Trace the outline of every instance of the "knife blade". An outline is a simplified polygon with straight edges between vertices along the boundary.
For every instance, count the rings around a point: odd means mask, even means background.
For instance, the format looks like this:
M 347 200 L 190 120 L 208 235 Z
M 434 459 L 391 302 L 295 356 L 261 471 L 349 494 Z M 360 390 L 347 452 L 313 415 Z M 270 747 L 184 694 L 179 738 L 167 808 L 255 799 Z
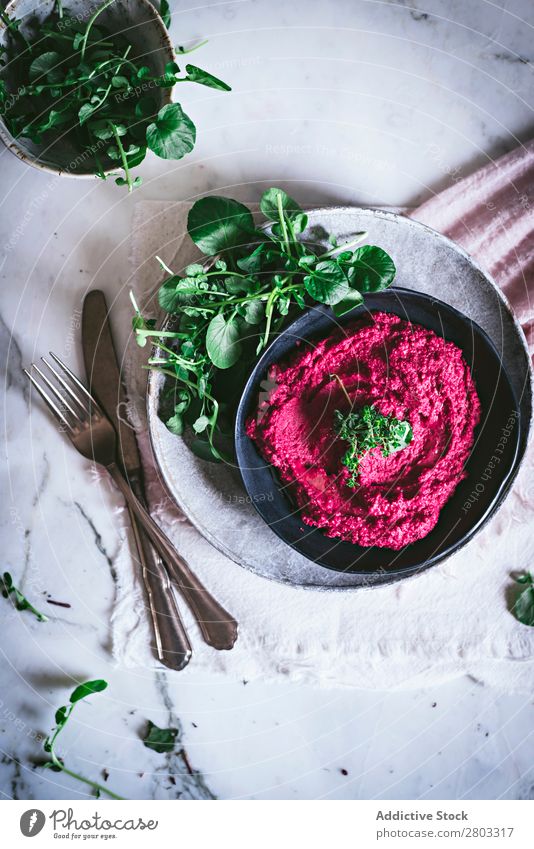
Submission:
M 121 469 L 130 486 L 146 508 L 141 461 L 135 432 L 127 417 L 127 397 L 122 380 L 112 336 L 107 304 L 104 293 L 99 290 L 92 290 L 85 297 L 82 310 L 82 347 L 87 376 L 91 390 L 116 429 L 118 440 L 118 457 Z M 173 669 L 182 669 L 189 662 L 192 651 L 163 562 L 149 541 L 134 515 L 130 512 L 130 519 L 141 572 L 149 604 L 154 635 L 154 651 L 161 662 Z

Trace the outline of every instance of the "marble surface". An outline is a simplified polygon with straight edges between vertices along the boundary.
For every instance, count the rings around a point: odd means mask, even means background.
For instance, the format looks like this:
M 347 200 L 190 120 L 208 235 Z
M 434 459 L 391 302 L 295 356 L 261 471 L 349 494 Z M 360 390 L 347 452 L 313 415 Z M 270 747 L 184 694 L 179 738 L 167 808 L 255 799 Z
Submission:
M 260 0 L 206 4 L 193 1 L 173 14 L 172 36 L 177 44 L 207 36 L 209 43 L 194 60 L 231 83 L 235 91 L 225 95 L 199 87 L 180 90 L 183 105 L 199 127 L 197 148 L 185 161 L 169 164 L 151 157 L 143 166 L 144 186 L 131 198 L 112 184 L 55 178 L 26 167 L 5 151 L 0 151 L 2 186 L 0 234 L 2 407 L 4 449 L 2 530 L 3 562 L 17 581 L 52 617 L 44 625 L 2 603 L 2 684 L 0 692 L 0 789 L 4 798 L 77 798 L 88 790 L 64 775 L 41 771 L 41 737 L 52 726 L 54 709 L 63 702 L 77 680 L 103 676 L 110 689 L 80 706 L 61 744 L 68 765 L 98 780 L 106 769 L 111 789 L 131 798 L 534 798 L 532 741 L 533 697 L 500 694 L 463 678 L 431 691 L 385 692 L 317 690 L 284 682 L 268 685 L 192 673 L 188 678 L 140 669 L 134 672 L 113 668 L 109 650 L 109 618 L 114 592 L 114 558 L 119 542 L 112 509 L 120 502 L 109 484 L 90 478 L 86 463 L 72 452 L 28 390 L 20 368 L 51 348 L 80 370 L 79 329 L 81 298 L 90 287 L 104 288 L 111 303 L 125 303 L 128 289 L 128 237 L 133 205 L 140 199 L 189 199 L 215 188 L 252 201 L 266 184 L 284 185 L 304 203 L 415 204 L 533 134 L 532 37 L 534 10 L 529 0 L 403 0 L 296 0 L 290 4 Z M 176 754 L 158 756 L 139 742 L 147 720 L 180 728 Z M 128 345 L 129 328 L 114 326 L 121 351 Z M 47 597 L 71 604 L 70 608 L 48 606 Z

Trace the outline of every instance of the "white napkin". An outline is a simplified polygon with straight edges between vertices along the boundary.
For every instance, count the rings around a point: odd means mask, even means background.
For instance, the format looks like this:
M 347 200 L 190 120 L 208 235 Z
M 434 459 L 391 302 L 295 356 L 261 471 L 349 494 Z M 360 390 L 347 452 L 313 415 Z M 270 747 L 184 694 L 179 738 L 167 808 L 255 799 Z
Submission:
M 534 629 L 520 624 L 508 610 L 507 596 L 514 584 L 509 572 L 530 567 L 534 561 L 534 536 L 529 528 L 534 500 L 532 449 L 504 506 L 486 528 L 468 546 L 442 564 L 418 576 L 393 585 L 347 593 L 323 593 L 276 584 L 243 570 L 210 545 L 174 506 L 159 483 L 149 447 L 144 416 L 144 374 L 139 365 L 146 356 L 132 342 L 126 378 L 136 413 L 151 512 L 205 584 L 239 622 L 239 638 L 232 652 L 218 652 L 205 645 L 185 604 L 178 598 L 195 650 L 189 669 L 224 673 L 242 679 L 288 679 L 322 685 L 378 689 L 409 688 L 434 684 L 464 674 L 507 690 L 532 691 L 534 683 Z M 163 277 L 155 258 L 156 253 L 168 263 L 180 268 L 190 259 L 185 224 L 189 204 L 157 202 L 138 203 L 133 223 L 130 285 L 143 307 L 149 302 Z M 143 591 L 131 561 L 131 552 L 126 541 L 115 564 L 119 579 L 112 621 L 114 658 L 123 666 L 158 665 L 151 654 L 149 625 Z

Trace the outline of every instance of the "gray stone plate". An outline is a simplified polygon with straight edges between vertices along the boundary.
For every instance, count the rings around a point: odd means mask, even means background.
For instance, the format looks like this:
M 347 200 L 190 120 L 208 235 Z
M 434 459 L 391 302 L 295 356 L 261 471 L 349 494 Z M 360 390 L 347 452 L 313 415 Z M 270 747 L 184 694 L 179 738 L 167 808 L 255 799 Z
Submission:
M 386 211 L 349 208 L 316 209 L 309 213 L 309 227 L 304 236 L 322 243 L 326 232 L 335 235 L 340 243 L 349 240 L 354 233 L 363 230 L 368 232 L 367 242 L 379 245 L 390 253 L 397 266 L 396 285 L 424 292 L 450 304 L 477 322 L 491 338 L 501 356 L 520 403 L 523 421 L 530 423 L 532 418 L 532 376 L 529 356 L 524 335 L 505 298 L 494 282 L 462 249 L 442 235 L 419 223 Z M 282 542 L 264 522 L 250 503 L 242 486 L 238 469 L 227 465 L 206 463 L 193 455 L 183 439 L 172 435 L 158 417 L 158 397 L 164 381 L 156 372 L 150 374 L 147 399 L 149 428 L 155 457 L 170 494 L 187 517 L 211 543 L 238 564 L 264 577 L 287 584 L 325 590 L 357 589 L 361 578 L 357 575 L 335 573 L 310 561 Z M 528 435 L 528 426 L 519 452 L 523 454 Z

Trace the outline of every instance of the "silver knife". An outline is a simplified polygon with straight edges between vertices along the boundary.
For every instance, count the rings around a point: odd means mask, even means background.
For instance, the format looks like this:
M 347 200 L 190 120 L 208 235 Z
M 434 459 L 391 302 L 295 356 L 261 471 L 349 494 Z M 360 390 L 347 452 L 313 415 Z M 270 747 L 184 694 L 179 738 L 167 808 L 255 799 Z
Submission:
M 142 468 L 135 432 L 126 419 L 126 398 L 112 337 L 106 300 L 103 292 L 94 289 L 85 296 L 82 312 L 82 343 L 86 372 L 91 390 L 114 425 L 118 436 L 118 451 L 121 468 L 131 488 L 146 508 Z M 192 649 L 179 612 L 167 572 L 161 559 L 149 541 L 134 515 L 130 511 L 130 519 L 141 572 L 150 610 L 154 636 L 154 652 L 161 663 L 172 669 L 181 670 L 188 664 L 192 654 Z

